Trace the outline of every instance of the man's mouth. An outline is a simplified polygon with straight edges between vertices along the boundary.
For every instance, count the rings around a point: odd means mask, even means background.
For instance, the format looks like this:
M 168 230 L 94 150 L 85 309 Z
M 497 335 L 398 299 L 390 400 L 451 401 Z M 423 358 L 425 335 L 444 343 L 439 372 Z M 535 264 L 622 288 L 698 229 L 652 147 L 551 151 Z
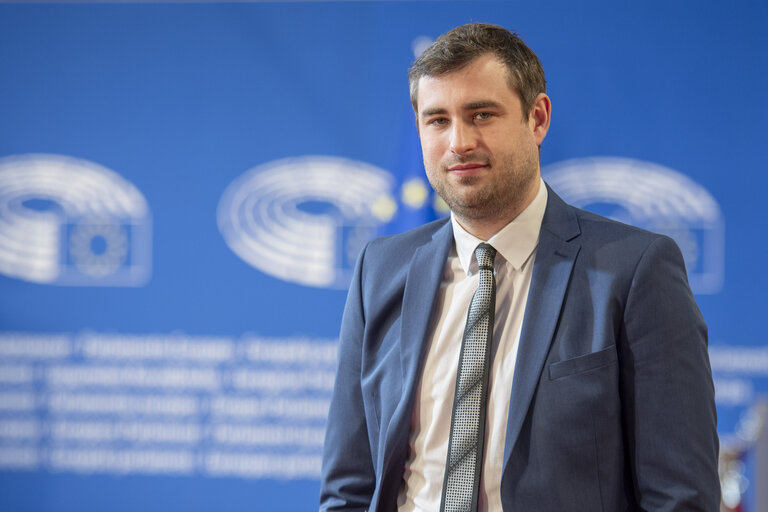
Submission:
M 448 170 L 450 173 L 459 176 L 468 176 L 479 173 L 488 168 L 488 163 L 472 162 L 467 163 L 456 164 L 449 167 Z

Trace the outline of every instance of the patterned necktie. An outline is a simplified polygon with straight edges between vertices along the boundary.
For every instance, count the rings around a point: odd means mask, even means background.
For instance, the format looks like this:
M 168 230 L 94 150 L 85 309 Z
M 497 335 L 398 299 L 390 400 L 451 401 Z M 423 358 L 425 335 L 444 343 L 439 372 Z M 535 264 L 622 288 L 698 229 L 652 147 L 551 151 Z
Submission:
M 482 466 L 488 384 L 495 304 L 495 281 L 493 273 L 493 262 L 496 252 L 492 246 L 482 243 L 477 246 L 475 253 L 479 269 L 479 284 L 470 304 L 467 321 L 463 337 L 456 384 L 449 442 L 440 512 L 473 512 L 477 510 L 480 478 Z

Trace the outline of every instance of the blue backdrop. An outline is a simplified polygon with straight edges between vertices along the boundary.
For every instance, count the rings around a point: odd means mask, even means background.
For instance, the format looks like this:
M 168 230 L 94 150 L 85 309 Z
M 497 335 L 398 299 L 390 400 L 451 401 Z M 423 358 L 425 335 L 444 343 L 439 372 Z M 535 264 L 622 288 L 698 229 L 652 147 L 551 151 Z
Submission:
M 759 325 L 765 314 L 767 217 L 761 208 L 768 188 L 768 39 L 766 2 L 544 2 L 404 2 L 0 5 L 0 510 L 259 510 L 304 511 L 316 508 L 321 443 L 335 361 L 335 344 L 350 268 L 362 243 L 372 236 L 403 230 L 446 213 L 424 181 L 405 72 L 421 47 L 453 26 L 474 20 L 496 23 L 517 31 L 541 58 L 554 108 L 552 127 L 541 151 L 545 178 L 569 201 L 674 236 L 684 251 L 697 300 L 708 323 L 723 446 L 747 464 L 734 468 L 733 500 L 744 490 L 754 511 L 762 483 L 753 457 L 755 405 L 768 393 L 768 341 Z

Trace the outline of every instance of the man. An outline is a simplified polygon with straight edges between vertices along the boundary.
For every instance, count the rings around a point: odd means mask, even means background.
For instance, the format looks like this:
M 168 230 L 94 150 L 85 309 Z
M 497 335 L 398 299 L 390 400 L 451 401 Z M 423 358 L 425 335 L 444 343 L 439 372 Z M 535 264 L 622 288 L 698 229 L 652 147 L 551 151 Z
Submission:
M 540 178 L 539 148 L 549 128 L 551 108 L 540 63 L 534 53 L 515 35 L 493 25 L 471 24 L 449 31 L 426 50 L 409 71 L 411 93 L 429 182 L 451 208 L 451 219 L 431 223 L 403 234 L 371 241 L 358 260 L 342 322 L 338 373 L 329 417 L 322 474 L 321 510 L 432 511 L 442 510 L 583 511 L 716 511 L 719 507 L 716 418 L 705 326 L 689 288 L 680 251 L 671 239 L 621 224 L 566 205 Z

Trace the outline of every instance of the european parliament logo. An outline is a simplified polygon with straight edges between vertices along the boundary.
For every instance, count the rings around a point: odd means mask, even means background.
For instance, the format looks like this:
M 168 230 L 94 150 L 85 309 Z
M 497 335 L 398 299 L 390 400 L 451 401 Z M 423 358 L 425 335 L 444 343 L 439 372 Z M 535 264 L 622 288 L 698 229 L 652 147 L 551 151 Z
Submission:
M 113 171 L 91 162 L 60 155 L 30 154 L 0 158 L 0 275 L 41 284 L 84 286 L 140 286 L 149 279 L 151 270 L 151 218 L 147 202 L 137 188 Z
M 724 276 L 724 223 L 721 210 L 716 200 L 706 189 L 683 174 L 657 164 L 624 158 L 595 157 L 569 160 L 550 165 L 542 169 L 542 176 L 566 202 L 625 223 L 670 236 L 680 247 L 684 257 L 692 290 L 699 294 L 715 294 L 721 290 Z
M 217 216 L 219 229 L 225 241 L 234 253 L 251 266 L 273 277 L 307 286 L 344 289 L 348 286 L 355 259 L 365 242 L 377 234 L 379 226 L 390 221 L 399 207 L 391 193 L 395 180 L 388 172 L 363 162 L 327 156 L 304 156 L 273 161 L 250 169 L 230 184 L 220 199 Z

